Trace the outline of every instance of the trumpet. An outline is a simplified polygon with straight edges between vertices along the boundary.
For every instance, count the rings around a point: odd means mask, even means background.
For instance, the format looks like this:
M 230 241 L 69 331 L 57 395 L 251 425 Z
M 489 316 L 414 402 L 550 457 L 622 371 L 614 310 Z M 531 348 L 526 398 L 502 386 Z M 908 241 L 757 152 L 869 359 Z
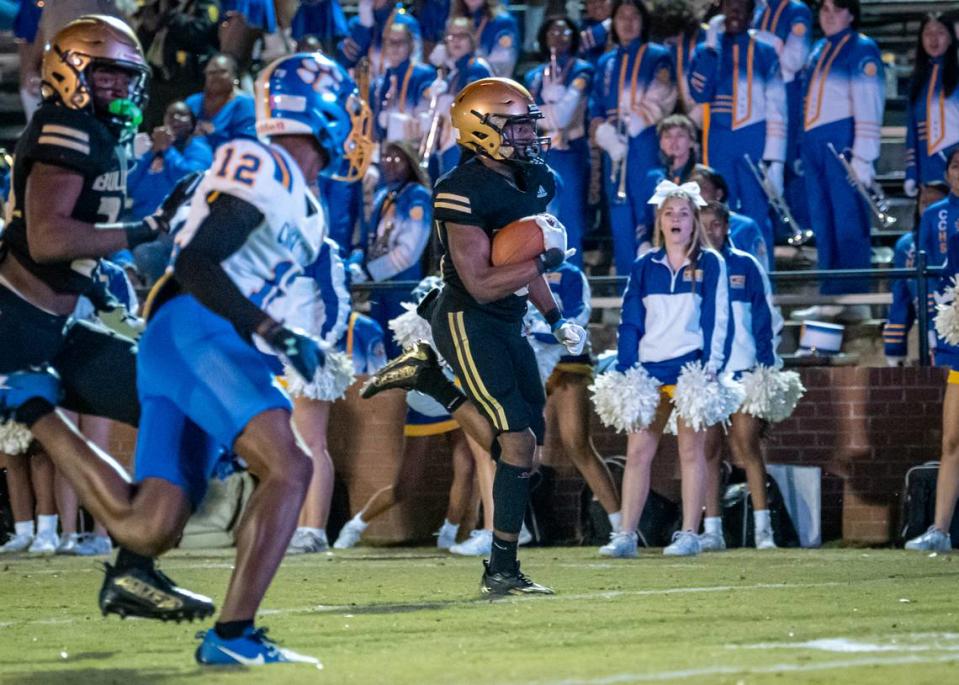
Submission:
M 561 85 L 563 76 L 558 66 L 557 51 L 555 47 L 550 47 L 550 60 L 545 69 L 543 83 L 550 82 L 554 85 Z M 562 150 L 567 148 L 566 130 L 559 128 L 555 131 L 556 139 L 556 143 L 555 147 Z
M 628 150 L 628 133 L 625 119 L 619 111 L 617 114 L 617 132 L 627 140 L 627 149 L 622 158 L 617 162 L 611 161 L 610 181 L 617 184 L 617 190 L 614 202 L 618 204 L 624 203 L 627 198 L 626 178 L 627 172 Z
M 433 152 L 439 137 L 439 132 L 441 121 L 441 113 L 438 105 L 441 95 L 437 92 L 431 95 L 429 107 L 430 121 L 430 125 L 427 134 L 421 141 L 418 152 L 420 160 L 419 165 L 421 169 L 427 170 L 429 166 L 429 159 Z M 444 78 L 443 68 L 438 69 L 438 79 Z
M 783 225 L 790 233 L 787 242 L 790 246 L 799 247 L 807 243 L 814 235 L 811 229 L 801 227 L 793 216 L 789 207 L 783 197 L 773 185 L 764 168 L 753 161 L 750 155 L 746 154 L 744 158 L 750 171 L 763 191 L 770 206 L 776 214 Z
M 842 165 L 848 177 L 855 186 L 857 191 L 866 203 L 872 213 L 884 229 L 888 229 L 897 222 L 896 217 L 891 216 L 887 198 L 878 183 L 874 182 L 868 187 L 859 180 L 845 154 L 838 151 L 832 143 L 827 143 L 828 148 Z

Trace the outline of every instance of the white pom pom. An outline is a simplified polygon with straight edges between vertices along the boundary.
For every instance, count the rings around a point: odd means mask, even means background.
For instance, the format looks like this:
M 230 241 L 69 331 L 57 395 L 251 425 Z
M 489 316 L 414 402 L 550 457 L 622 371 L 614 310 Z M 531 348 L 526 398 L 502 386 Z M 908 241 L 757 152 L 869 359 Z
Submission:
M 959 345 L 959 304 L 956 297 L 957 279 L 954 275 L 951 280 L 951 285 L 946 288 L 940 298 L 941 303 L 937 305 L 937 314 L 935 318 L 935 328 L 940 337 L 951 345 Z
M 599 375 L 589 388 L 597 412 L 603 424 L 625 433 L 637 432 L 648 427 L 655 417 L 660 401 L 660 382 L 651 376 L 640 365 L 623 372 L 612 371 Z
M 756 368 L 743 374 L 741 380 L 746 396 L 740 410 L 772 423 L 781 422 L 790 416 L 806 390 L 798 374 L 793 371 L 783 371 L 763 366 L 757 366 Z
M 405 312 L 387 323 L 397 344 L 404 349 L 409 349 L 421 341 L 426 341 L 435 351 L 435 345 L 433 341 L 430 322 L 423 318 L 417 313 L 415 304 L 405 302 L 401 304 Z
M 715 379 L 700 362 L 693 362 L 685 365 L 679 375 L 673 401 L 679 417 L 689 426 L 698 432 L 718 423 L 727 423 L 729 418 L 740 406 L 744 397 L 744 392 L 741 384 L 732 379 L 732 375 L 728 373 Z
M 33 439 L 31 432 L 26 426 L 12 420 L 4 422 L 0 422 L 0 452 L 11 455 L 17 455 L 26 453 Z
M 349 356 L 341 352 L 333 350 L 327 352 L 325 364 L 316 373 L 312 382 L 307 383 L 290 367 L 285 367 L 285 376 L 287 383 L 287 392 L 294 397 L 304 397 L 317 400 L 332 401 L 342 398 L 355 379 L 355 371 L 353 363 Z

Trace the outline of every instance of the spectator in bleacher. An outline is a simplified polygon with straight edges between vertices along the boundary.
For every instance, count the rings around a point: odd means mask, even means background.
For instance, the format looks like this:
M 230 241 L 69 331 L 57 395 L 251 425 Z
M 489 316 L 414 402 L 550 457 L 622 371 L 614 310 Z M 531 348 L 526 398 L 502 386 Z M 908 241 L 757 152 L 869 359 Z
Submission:
M 132 219 L 141 219 L 153 213 L 181 179 L 191 173 L 206 170 L 212 162 L 212 152 L 205 138 L 194 136 L 197 117 L 183 101 L 174 101 L 167 106 L 162 126 L 155 127 L 148 140 L 149 149 L 137 162 L 127 179 L 128 196 L 132 202 L 130 212 Z M 152 283 L 161 276 L 166 267 L 173 241 L 166 235 L 156 241 L 139 246 L 133 252 L 137 270 L 147 283 Z
M 218 0 L 151 0 L 142 5 L 136 15 L 136 28 L 152 71 L 149 87 L 150 96 L 144 114 L 144 128 L 149 131 L 162 124 L 167 105 L 171 102 L 182 99 L 204 87 L 203 67 L 218 50 L 218 26 L 220 11 Z
M 880 152 L 880 136 L 884 113 L 885 79 L 881 55 L 875 42 L 857 31 L 860 15 L 860 0 L 825 0 L 819 10 L 819 23 L 825 36 L 815 44 L 803 72 L 805 103 L 801 151 L 809 213 L 815 233 L 818 269 L 868 269 L 871 265 L 871 213 L 853 184 L 870 187 L 875 181 L 875 162 Z M 869 306 L 817 305 L 791 313 L 793 319 L 841 320 L 854 322 L 869 318 Z M 868 279 L 834 281 L 826 279 L 820 283 L 821 293 L 828 295 L 869 292 Z M 846 156 L 856 178 L 850 179 L 836 153 Z
M 730 352 L 723 371 L 735 374 L 737 379 L 760 365 L 769 369 L 779 368 L 782 364 L 777 353 L 783 322 L 779 309 L 773 304 L 771 287 L 764 269 L 753 256 L 735 248 L 729 239 L 729 210 L 723 203 L 713 201 L 702 210 L 702 221 L 707 237 L 726 262 L 732 324 L 727 345 Z M 729 427 L 714 425 L 708 429 L 705 452 L 707 460 L 706 516 L 700 541 L 703 551 L 720 551 L 726 548 L 722 530 L 720 480 L 722 443 L 726 439 L 733 457 L 745 467 L 753 511 L 755 548 L 761 550 L 776 548 L 768 506 L 766 489 L 767 477 L 760 440 L 763 427 L 763 419 L 743 411 L 738 411 L 730 417 Z
M 297 42 L 298 50 L 308 49 L 304 39 L 311 37 L 318 41 L 317 47 L 323 52 L 331 55 L 335 54 L 337 43 L 348 34 L 347 22 L 339 0 L 302 0 L 292 20 L 291 29 L 291 36 Z M 309 48 L 308 51 L 312 51 L 316 48 Z
M 936 336 L 935 365 L 949 369 L 945 394 L 943 402 L 942 445 L 935 500 L 934 524 L 923 534 L 905 544 L 907 550 L 950 552 L 952 548 L 950 532 L 959 490 L 959 397 L 959 345 L 946 342 L 940 320 L 935 322 Z M 930 206 L 923 215 L 920 237 L 930 229 L 937 231 L 940 243 L 945 243 L 946 258 L 943 263 L 945 270 L 937 288 L 938 299 L 944 300 L 945 290 L 954 285 L 959 273 L 959 175 L 959 145 L 948 154 L 945 176 L 951 192 L 947 198 Z M 957 317 L 957 302 L 943 302 L 948 305 L 953 318 Z
M 450 110 L 454 96 L 470 83 L 494 75 L 492 68 L 486 60 L 476 54 L 476 40 L 469 17 L 451 18 L 447 26 L 444 41 L 433 51 L 430 58 L 440 71 L 438 76 L 425 95 L 430 101 L 436 95 L 436 107 L 432 110 L 430 118 L 438 117 L 439 128 L 431 155 L 430 167 L 432 178 L 439 178 L 458 164 L 461 154 L 461 148 L 456 142 L 450 119 Z M 420 128 L 428 133 L 432 121 L 424 121 Z
M 382 74 L 386 67 L 383 51 L 383 43 L 387 30 L 396 23 L 406 24 L 414 43 L 412 53 L 414 61 L 419 61 L 422 56 L 422 41 L 419 23 L 400 3 L 393 4 L 392 0 L 360 0 L 358 4 L 358 14 L 350 19 L 348 23 L 349 34 L 337 46 L 337 60 L 348 68 L 356 67 L 364 57 L 368 60 L 369 75 L 371 80 Z
M 666 178 L 679 185 L 688 180 L 697 162 L 696 145 L 698 131 L 690 118 L 682 114 L 673 114 L 658 122 L 656 129 L 659 141 L 660 163 L 648 171 L 639 191 L 639 199 L 652 197 L 659 182 Z M 641 210 L 637 228 L 637 235 L 640 242 L 638 249 L 639 254 L 645 253 L 651 246 L 655 217 L 655 207 L 648 203 Z
M 915 52 L 914 69 L 909 87 L 906 151 L 906 177 L 903 190 L 910 197 L 916 197 L 921 186 L 943 179 L 947 151 L 959 142 L 959 43 L 951 25 L 944 22 L 941 13 L 926 14 L 922 22 Z
M 547 20 L 539 29 L 538 37 L 540 64 L 526 74 L 525 83 L 542 111 L 544 118 L 540 123 L 542 134 L 550 136 L 550 146 L 545 158 L 547 163 L 562 178 L 563 192 L 557 194 L 558 209 L 556 215 L 567 230 L 567 247 L 577 249 L 576 254 L 571 259 L 576 265 L 582 265 L 582 240 L 586 227 L 586 205 L 589 176 L 589 149 L 586 128 L 586 113 L 593 75 L 593 68 L 587 61 L 577 58 L 579 38 L 575 23 L 568 17 L 555 17 Z
M 511 78 L 519 56 L 520 48 L 519 31 L 517 22 L 500 0 L 452 0 L 451 18 L 466 17 L 471 20 L 476 54 L 484 58 L 491 66 L 495 76 Z
M 219 54 L 210 59 L 204 70 L 204 86 L 201 92 L 193 94 L 186 98 L 185 102 L 197 118 L 195 134 L 204 138 L 214 152 L 222 144 L 236 138 L 255 138 L 255 108 L 253 98 L 239 89 L 239 79 L 236 60 L 228 54 Z
M 802 226 L 810 226 L 803 179 L 801 172 L 801 163 L 797 166 L 800 154 L 799 143 L 803 120 L 803 99 L 801 73 L 810 52 L 812 43 L 812 15 L 808 5 L 800 0 L 757 0 L 755 13 L 752 25 L 756 39 L 774 47 L 778 56 L 786 94 L 788 117 L 786 158 L 784 180 L 784 196 L 797 222 Z
M 755 8 L 753 0 L 722 0 L 721 13 L 710 20 L 705 41 L 695 51 L 688 77 L 692 96 L 696 101 L 711 106 L 702 144 L 702 160 L 722 174 L 730 190 L 725 202 L 733 209 L 752 218 L 763 230 L 767 246 L 775 244 L 767 196 L 750 167 L 764 165 L 764 173 L 779 194 L 783 193 L 788 121 L 786 94 L 776 50 L 770 45 L 759 41 L 750 34 L 749 25 Z
M 277 29 L 277 18 L 274 0 L 219 0 L 221 19 L 218 34 L 221 52 L 231 56 L 235 62 L 236 73 L 245 72 L 249 69 L 256 43 L 266 34 L 274 33 Z
M 649 197 L 640 197 L 641 187 L 648 169 L 656 165 L 659 157 L 656 124 L 674 110 L 678 95 L 671 57 L 663 46 L 647 41 L 650 24 L 650 13 L 642 0 L 616 0 L 613 11 L 612 38 L 617 47 L 601 57 L 594 75 L 590 114 L 590 128 L 598 145 L 603 149 L 603 176 L 604 190 L 609 209 L 616 273 L 622 276 L 629 273 L 642 241 L 636 233 Z
M 20 88 L 19 89 L 21 101 L 25 116 L 28 121 L 41 102 L 40 83 L 40 71 L 44 43 L 36 41 L 42 9 L 45 4 L 43 0 L 21 0 L 18 11 L 14 20 L 13 31 L 17 46 Z
M 595 65 L 609 47 L 612 25 L 612 0 L 585 0 L 586 16 L 582 19 L 580 27 L 580 56 Z
M 673 61 L 679 93 L 679 101 L 677 109 L 686 114 L 699 128 L 703 124 L 703 105 L 695 101 L 689 89 L 688 75 L 695 50 L 705 38 L 700 10 L 693 0 L 657 0 L 652 7 L 653 22 L 652 28 L 656 36 L 655 40 L 660 40 L 669 50 Z
M 754 256 L 768 272 L 773 266 L 773 252 L 767 245 L 762 231 L 757 223 L 749 217 L 730 211 L 729 222 L 729 238 L 733 246 Z M 707 201 L 717 201 L 725 204 L 728 196 L 728 188 L 724 178 L 712 168 L 707 166 L 698 164 L 694 168 L 689 180 L 696 182 L 700 186 L 702 197 Z
M 365 230 L 365 249 L 350 256 L 349 269 L 354 282 L 380 282 L 389 280 L 418 281 L 423 277 L 423 257 L 432 229 L 432 199 L 429 181 L 419 166 L 415 150 L 407 143 L 395 142 L 387 144 L 381 162 L 385 186 L 376 195 L 372 214 Z M 372 295 L 370 316 L 386 330 L 388 322 L 403 312 L 401 303 L 409 299 L 410 291 L 392 289 L 375 291 Z M 391 359 L 402 351 L 391 338 L 385 342 L 388 355 Z
M 375 140 L 384 142 L 411 141 L 418 146 L 421 133 L 418 113 L 428 108 L 429 100 L 423 95 L 436 77 L 436 70 L 428 64 L 413 62 L 414 37 L 410 32 L 408 24 L 395 23 L 387 28 L 383 41 L 383 55 L 386 68 L 374 81 L 371 87 L 370 104 L 373 112 Z
M 908 336 L 917 316 L 917 288 L 915 279 L 894 279 L 890 284 L 892 300 L 887 321 L 883 329 L 884 350 L 887 366 L 901 366 L 906 363 L 908 352 Z M 947 197 L 949 193 L 949 187 L 944 181 L 924 185 L 920 191 L 917 206 L 917 212 L 912 230 L 905 232 L 897 241 L 894 249 L 893 268 L 915 268 L 917 237 L 920 227 L 921 217 L 929 206 Z M 936 312 L 932 306 L 934 300 L 931 293 L 927 306 L 930 323 Z

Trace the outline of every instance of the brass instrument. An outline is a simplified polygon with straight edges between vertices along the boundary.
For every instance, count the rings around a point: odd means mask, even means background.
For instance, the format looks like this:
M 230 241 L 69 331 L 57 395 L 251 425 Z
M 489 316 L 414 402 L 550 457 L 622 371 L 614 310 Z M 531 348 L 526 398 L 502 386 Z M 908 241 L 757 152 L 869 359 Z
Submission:
M 618 182 L 615 200 L 618 203 L 624 203 L 627 198 L 626 186 L 628 165 L 628 147 L 629 141 L 627 125 L 624 117 L 618 112 L 617 119 L 617 130 L 626 140 L 626 150 L 621 160 L 617 163 L 618 169 Z
M 889 214 L 889 208 L 888 201 L 880 185 L 874 181 L 868 188 L 859 180 L 845 154 L 839 152 L 832 143 L 827 143 L 828 148 L 842 165 L 847 175 L 875 217 L 884 229 L 888 229 L 896 223 L 897 219 Z
M 555 47 L 550 47 L 550 60 L 545 70 L 543 82 L 545 84 L 548 80 L 554 84 L 560 83 L 562 75 L 558 67 L 557 51 Z M 557 138 L 556 145 L 557 149 L 567 149 L 566 131 L 557 128 L 556 134 Z
M 767 175 L 764 168 L 754 162 L 749 154 L 745 154 L 744 158 L 752 174 L 763 191 L 770 206 L 777 215 L 780 221 L 790 234 L 786 241 L 790 246 L 799 247 L 807 243 L 814 235 L 811 229 L 801 227 L 795 219 L 788 205 L 783 197 L 773 185 Z
M 418 151 L 420 160 L 419 165 L 424 171 L 428 169 L 429 165 L 429 160 L 434 151 L 439 137 L 439 131 L 441 123 L 441 113 L 439 109 L 439 100 L 441 96 L 439 93 L 432 93 L 429 106 L 430 124 L 427 134 L 422 140 Z M 437 78 L 442 79 L 445 77 L 443 68 L 439 68 L 437 72 Z

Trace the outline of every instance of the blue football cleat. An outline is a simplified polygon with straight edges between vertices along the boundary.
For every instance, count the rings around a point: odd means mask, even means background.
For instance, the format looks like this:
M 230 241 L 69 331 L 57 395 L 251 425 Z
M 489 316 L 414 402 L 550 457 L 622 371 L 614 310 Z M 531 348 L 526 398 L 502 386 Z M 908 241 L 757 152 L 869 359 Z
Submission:
M 11 418 L 16 410 L 28 401 L 37 398 L 44 399 L 55 406 L 60 400 L 61 394 L 60 381 L 55 371 L 47 367 L 23 371 L 19 371 L 8 374 L 0 374 L 0 418 Z
M 322 665 L 318 659 L 300 654 L 280 647 L 266 636 L 267 629 L 250 627 L 239 638 L 229 639 L 221 638 L 214 629 L 199 632 L 196 637 L 203 639 L 196 652 L 197 662 L 204 665 L 223 666 L 258 666 L 276 663 L 307 663 L 322 669 Z

